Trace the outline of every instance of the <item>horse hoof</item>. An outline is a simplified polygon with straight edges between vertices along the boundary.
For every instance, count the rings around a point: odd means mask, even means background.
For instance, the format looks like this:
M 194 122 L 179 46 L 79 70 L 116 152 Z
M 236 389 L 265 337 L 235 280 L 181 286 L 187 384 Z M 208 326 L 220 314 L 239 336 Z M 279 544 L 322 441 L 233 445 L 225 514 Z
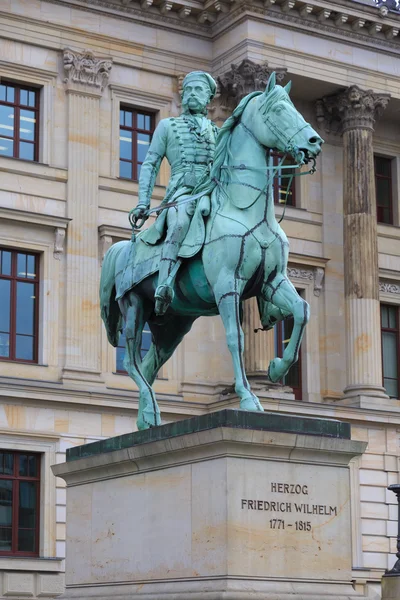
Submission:
M 161 417 L 159 412 L 149 411 L 144 411 L 138 414 L 137 424 L 138 430 L 144 430 L 155 427 L 161 425 Z
M 274 358 L 270 363 L 268 369 L 267 376 L 269 380 L 273 383 L 277 383 L 286 373 L 288 369 L 285 370 L 283 360 L 280 358 Z
M 262 412 L 265 410 L 264 409 L 259 401 L 259 400 L 256 395 L 252 395 L 248 396 L 245 396 L 247 397 L 241 399 L 240 404 L 240 409 L 243 410 L 255 412 Z

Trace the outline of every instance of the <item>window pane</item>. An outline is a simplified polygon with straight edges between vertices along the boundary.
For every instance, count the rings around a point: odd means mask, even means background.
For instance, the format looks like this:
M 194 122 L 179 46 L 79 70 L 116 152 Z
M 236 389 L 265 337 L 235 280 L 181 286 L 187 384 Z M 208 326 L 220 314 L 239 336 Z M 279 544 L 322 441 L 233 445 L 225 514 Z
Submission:
M 22 552 L 35 552 L 35 530 L 25 529 L 20 529 L 18 532 L 18 550 Z
M 35 260 L 35 256 L 31 255 L 27 255 L 27 278 L 29 279 L 33 279 L 36 277 Z
M 20 277 L 26 277 L 26 261 L 27 255 L 25 254 L 18 254 L 17 257 L 17 276 Z
M 37 477 L 38 473 L 37 471 L 38 461 L 37 456 L 33 455 L 29 455 L 28 458 L 28 468 L 29 476 L 32 477 Z
M 128 127 L 132 127 L 132 112 L 129 111 L 125 111 L 124 115 L 125 115 L 124 125 Z
M 29 106 L 33 107 L 36 106 L 36 96 L 37 92 L 31 91 L 29 91 L 29 95 L 28 102 Z
M 145 115 L 138 113 L 137 116 L 137 128 L 140 129 L 146 129 L 145 124 L 145 119 L 146 119 Z
M 396 318 L 396 314 L 398 309 L 395 307 L 391 306 L 386 308 L 388 308 L 389 326 L 389 328 L 393 329 L 397 329 Z
M 120 110 L 120 125 L 124 125 L 124 111 L 122 110 Z
M 14 133 L 14 108 L 8 106 L 0 105 L 0 133 L 4 135 L 9 137 L 13 137 Z
M 132 179 L 132 163 L 127 162 L 123 161 L 120 161 L 120 177 Z
M 0 551 L 11 551 L 12 533 L 12 532 L 11 528 L 8 528 L 0 527 Z
M 34 141 L 34 135 L 36 119 L 35 116 L 35 112 L 27 110 L 21 109 L 20 114 L 20 137 L 21 139 Z
M 5 358 L 9 358 L 10 354 L 10 338 L 9 334 L 4 333 L 0 333 L 0 357 Z
M 5 101 L 6 99 L 6 86 L 4 85 L 0 85 L 0 101 Z
M 14 143 L 12 140 L 6 139 L 0 136 L 0 155 L 13 157 L 14 147 Z
M 0 252 L 1 254 L 1 258 L 0 273 L 4 275 L 11 275 L 11 252 L 3 250 Z
M 0 300 L 1 304 L 0 317 L 0 332 L 9 333 L 10 331 L 10 299 L 11 281 L 8 280 L 0 279 Z
M 16 359 L 25 360 L 34 360 L 34 337 L 29 336 L 16 335 Z
M 132 132 L 130 131 L 121 130 L 120 135 L 120 158 L 131 160 L 132 158 Z
M 13 454 L 5 452 L 0 452 L 0 472 L 1 474 L 5 474 L 12 475 L 13 473 Z
M 398 380 L 394 379 L 390 379 L 384 378 L 384 387 L 389 397 L 394 398 L 398 398 Z
M 11 526 L 12 522 L 12 492 L 13 482 L 10 480 L 0 480 L 0 526 Z
M 25 142 L 20 142 L 19 145 L 19 158 L 33 161 L 34 159 L 34 144 Z
M 25 106 L 28 105 L 28 90 L 21 89 L 20 92 L 20 104 Z
M 18 472 L 20 476 L 28 476 L 28 456 L 26 455 L 20 455 L 18 458 Z
M 377 205 L 388 208 L 391 204 L 390 185 L 390 180 L 386 179 L 382 179 L 378 178 L 376 181 L 376 189 Z
M 33 283 L 17 282 L 17 292 L 16 315 L 16 333 L 18 334 L 33 335 L 34 331 L 34 320 L 35 298 L 35 286 Z
M 18 509 L 19 519 L 18 518 L 19 528 L 35 528 L 36 522 L 36 509 L 37 487 L 37 483 L 26 481 L 19 481 L 19 505 Z
M 138 135 L 137 146 L 137 156 L 138 162 L 142 163 L 145 159 L 150 143 L 150 135 L 146 134 L 139 133 Z
M 375 157 L 376 173 L 383 176 L 390 177 L 391 175 L 391 159 L 379 157 Z
M 125 371 L 123 363 L 125 354 L 125 348 L 121 348 L 119 347 L 117 348 L 116 357 L 116 370 L 119 371 Z
M 395 333 L 386 332 L 382 332 L 383 360 L 383 369 L 385 378 L 392 378 L 397 379 L 397 337 Z
M 152 340 L 151 332 L 147 329 L 145 328 L 143 331 L 142 335 L 141 348 L 141 356 L 143 359 L 149 349 L 151 344 Z
M 146 117 L 145 115 L 145 129 L 147 130 L 151 130 L 151 117 L 147 115 Z
M 14 101 L 15 103 L 15 91 L 14 87 L 10 86 L 7 86 L 6 97 L 7 102 L 13 103 Z
M 389 306 L 381 305 L 381 326 L 384 328 L 388 328 L 389 324 L 388 307 Z

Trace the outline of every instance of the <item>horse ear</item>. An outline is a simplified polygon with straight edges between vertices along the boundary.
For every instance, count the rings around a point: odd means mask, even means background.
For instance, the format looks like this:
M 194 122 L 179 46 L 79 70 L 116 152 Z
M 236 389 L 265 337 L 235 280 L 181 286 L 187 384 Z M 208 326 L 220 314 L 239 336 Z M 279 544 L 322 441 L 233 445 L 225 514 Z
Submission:
M 275 88 L 276 84 L 276 74 L 274 71 L 270 76 L 268 82 L 265 92 L 266 96 L 268 94 Z
M 284 88 L 288 95 L 289 95 L 291 90 L 292 84 L 291 80 Z

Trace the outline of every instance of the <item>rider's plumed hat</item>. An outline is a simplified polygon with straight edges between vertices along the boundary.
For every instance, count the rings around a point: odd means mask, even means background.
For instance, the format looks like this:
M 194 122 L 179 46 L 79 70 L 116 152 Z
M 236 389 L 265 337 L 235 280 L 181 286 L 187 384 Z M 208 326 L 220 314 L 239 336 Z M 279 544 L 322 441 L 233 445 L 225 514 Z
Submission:
M 201 81 L 209 86 L 210 92 L 210 100 L 214 97 L 217 89 L 217 85 L 215 81 L 212 76 L 205 72 L 201 71 L 192 71 L 186 75 L 183 81 L 183 90 L 189 82 L 196 81 Z

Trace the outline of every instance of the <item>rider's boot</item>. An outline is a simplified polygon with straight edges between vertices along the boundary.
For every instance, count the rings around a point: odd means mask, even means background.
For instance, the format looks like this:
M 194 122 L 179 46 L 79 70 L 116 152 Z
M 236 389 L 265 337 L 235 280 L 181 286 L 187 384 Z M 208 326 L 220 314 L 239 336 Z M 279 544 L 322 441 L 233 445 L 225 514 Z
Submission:
M 171 257 L 174 253 L 175 247 L 171 245 L 170 246 L 166 240 L 163 250 L 168 256 L 162 256 L 160 263 L 158 285 L 155 294 L 155 313 L 160 316 L 164 315 L 174 298 L 174 292 L 171 283 L 172 283 L 170 275 L 175 266 L 177 261 L 177 257 Z

